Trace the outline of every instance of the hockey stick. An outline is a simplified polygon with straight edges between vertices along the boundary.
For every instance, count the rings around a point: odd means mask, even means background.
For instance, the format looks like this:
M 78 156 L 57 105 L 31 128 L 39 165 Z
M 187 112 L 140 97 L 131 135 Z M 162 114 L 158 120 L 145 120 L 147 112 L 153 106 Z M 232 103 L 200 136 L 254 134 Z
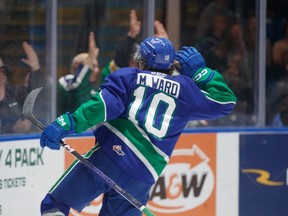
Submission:
M 139 202 L 139 201 L 118 185 L 116 183 L 100 170 L 87 160 L 62 140 L 61 139 L 60 144 L 61 146 L 76 158 L 85 166 L 93 171 L 104 180 L 105 180 L 108 185 L 112 188 L 143 213 L 148 216 L 155 216 L 149 209 Z M 42 131 L 43 131 L 45 127 L 33 114 L 33 110 L 36 99 L 39 93 L 43 88 L 44 87 L 40 87 L 33 90 L 29 93 L 25 100 L 23 107 L 23 115 L 34 124 Z

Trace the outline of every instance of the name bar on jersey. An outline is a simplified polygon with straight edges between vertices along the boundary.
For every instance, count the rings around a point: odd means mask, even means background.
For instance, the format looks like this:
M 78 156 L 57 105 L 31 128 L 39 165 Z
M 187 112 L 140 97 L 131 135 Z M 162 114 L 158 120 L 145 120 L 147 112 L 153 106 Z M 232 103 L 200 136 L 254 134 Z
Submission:
M 137 82 L 137 84 L 147 86 L 164 92 L 176 98 L 178 98 L 180 90 L 180 84 L 174 81 L 163 78 L 163 74 L 161 72 L 162 76 L 157 76 L 149 74 L 143 73 L 138 73 Z

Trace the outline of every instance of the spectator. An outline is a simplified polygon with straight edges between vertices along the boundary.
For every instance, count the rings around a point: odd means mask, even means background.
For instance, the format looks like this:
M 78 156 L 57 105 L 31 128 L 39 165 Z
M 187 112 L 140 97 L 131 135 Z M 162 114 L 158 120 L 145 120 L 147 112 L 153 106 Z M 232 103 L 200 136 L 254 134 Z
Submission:
M 239 101 L 239 97 L 244 99 L 247 93 L 247 86 L 245 83 L 246 81 L 241 72 L 241 56 L 239 55 L 233 55 L 228 58 L 227 65 L 227 69 L 222 72 L 222 74 L 230 88 L 233 89 L 234 93 L 237 93 L 238 97 L 237 97 Z
M 231 125 L 252 125 L 254 117 L 253 114 L 253 106 L 254 108 L 253 99 L 253 83 L 254 77 L 248 73 L 248 59 L 246 47 L 241 25 L 239 21 L 235 18 L 232 23 L 224 39 L 216 45 L 211 51 L 207 57 L 207 65 L 210 67 L 217 68 L 224 77 L 228 84 L 235 93 L 238 99 L 238 102 L 233 111 L 230 115 L 223 118 L 208 122 L 208 125 L 213 125 L 217 126 L 224 125 L 228 126 Z
M 211 28 L 207 33 L 206 35 L 202 37 L 196 42 L 195 46 L 202 54 L 204 58 L 208 58 L 211 52 L 224 40 L 228 30 L 228 22 L 226 17 L 221 14 L 217 14 L 212 18 L 211 23 Z M 209 66 L 209 59 L 207 63 Z
M 209 125 L 222 126 L 240 126 L 251 125 L 254 123 L 253 118 L 251 114 L 252 110 L 251 110 L 251 104 L 253 100 L 249 87 L 246 84 L 246 80 L 241 71 L 241 55 L 233 55 L 228 58 L 227 63 L 227 69 L 222 72 L 222 74 L 227 84 L 233 91 L 237 98 L 237 103 L 231 114 L 220 119 L 213 121 L 209 122 Z
M 136 11 L 133 8 L 130 12 L 130 23 L 129 30 L 125 38 L 121 41 L 120 45 L 116 51 L 115 56 L 115 57 L 109 64 L 109 65 L 104 68 L 103 68 L 101 76 L 101 82 L 99 83 L 103 83 L 104 81 L 105 76 L 118 69 L 124 67 L 135 67 L 137 66 L 133 58 L 134 58 L 134 54 L 138 51 L 139 47 L 139 45 L 137 41 L 137 38 L 141 31 L 141 22 L 138 20 Z M 160 37 L 167 38 L 168 40 L 168 35 L 163 25 L 160 21 L 156 20 L 155 20 L 154 24 L 155 30 L 155 36 Z
M 91 98 L 91 95 L 95 94 L 99 84 L 100 75 L 100 71 L 97 58 L 99 54 L 99 50 L 96 46 L 94 33 L 90 31 L 89 40 L 89 47 L 88 53 L 81 53 L 75 56 L 72 61 L 71 66 L 70 73 L 62 77 L 58 80 L 57 101 L 58 106 L 57 113 L 63 112 L 63 110 L 67 110 L 73 112 L 81 103 L 85 102 Z
M 278 99 L 278 102 L 276 102 L 276 108 L 275 110 L 276 112 L 273 119 L 272 126 L 277 127 L 287 127 L 288 125 L 288 96 L 287 91 L 282 97 Z
M 91 96 L 95 94 L 98 89 L 99 84 L 103 83 L 106 76 L 121 67 L 133 66 L 133 61 L 131 61 L 133 54 L 137 48 L 137 42 L 136 38 L 140 32 L 141 28 L 141 22 L 137 18 L 136 10 L 131 10 L 130 15 L 130 26 L 126 38 L 121 43 L 115 54 L 115 58 L 112 60 L 101 70 L 99 68 L 97 59 L 99 50 L 96 46 L 95 41 L 94 33 L 91 32 L 89 38 L 89 53 L 81 53 L 75 56 L 72 61 L 70 73 L 60 78 L 58 88 L 58 100 L 57 102 L 58 106 L 57 113 L 60 114 L 66 111 L 72 112 L 84 102 L 89 100 Z M 93 66 L 95 69 L 92 71 Z
M 252 68 L 254 67 L 255 59 L 256 41 L 257 36 L 256 33 L 256 19 L 255 15 L 250 15 L 247 21 L 247 25 L 245 37 L 245 41 L 247 50 L 248 56 L 252 56 L 248 58 L 251 59 L 251 63 L 249 67 Z M 266 65 L 271 65 L 272 61 L 272 46 L 270 41 L 267 37 L 266 40 Z
M 136 11 L 133 8 L 130 12 L 130 21 L 129 30 L 127 34 L 119 44 L 119 46 L 116 51 L 114 59 L 110 61 L 110 63 L 102 69 L 100 83 L 104 83 L 104 78 L 109 74 L 120 68 L 125 67 L 135 67 L 137 66 L 134 61 L 133 58 L 135 53 L 137 52 L 139 45 L 137 42 L 137 38 L 141 31 L 141 22 L 138 20 Z
M 200 13 L 199 20 L 198 22 L 196 31 L 197 39 L 199 39 L 204 36 L 206 36 L 209 31 L 210 31 L 211 25 L 213 18 L 217 15 L 221 15 L 225 17 L 228 22 L 228 27 L 230 24 L 231 19 L 232 21 L 232 14 L 231 10 L 227 7 L 227 1 L 230 1 L 228 0 L 214 0 L 208 4 Z
M 285 27 L 285 38 L 279 40 L 275 42 L 272 48 L 272 57 L 274 65 L 278 70 L 282 76 L 282 78 L 285 77 L 287 77 L 288 71 L 288 20 L 285 24 L 284 29 Z
M 160 37 L 169 39 L 168 33 L 167 32 L 163 25 L 160 21 L 156 20 L 155 20 L 154 24 L 155 30 L 156 32 L 154 36 L 156 37 Z
M 273 61 L 274 63 L 279 65 L 283 65 L 283 69 L 284 67 L 287 71 L 288 69 L 288 20 L 285 24 L 285 33 L 286 37 L 275 42 L 274 46 L 273 47 Z
M 256 76 L 255 71 L 256 51 L 256 47 L 257 43 L 256 38 L 257 38 L 256 31 L 256 19 L 255 15 L 250 15 L 247 21 L 246 31 L 245 38 L 244 36 L 245 42 L 248 62 L 247 73 L 251 80 L 253 84 Z M 271 68 L 272 62 L 272 46 L 270 41 L 267 37 L 266 40 L 266 71 L 267 83 L 265 84 L 269 85 L 273 82 L 277 75 L 276 76 L 275 70 Z
M 267 123 L 271 125 L 273 122 L 274 114 L 280 111 L 275 109 L 275 104 L 279 104 L 284 95 L 286 95 L 288 91 L 287 84 L 288 86 L 288 20 L 284 25 L 286 37 L 275 42 L 272 48 L 272 58 L 273 62 L 270 74 L 274 73 L 272 74 L 275 76 L 269 75 L 267 82 L 269 82 L 269 88 L 267 91 Z
M 64 76 L 59 79 L 58 94 L 58 107 L 57 112 L 59 115 L 67 110 L 73 112 L 82 103 L 90 99 L 93 94 L 95 94 L 98 89 L 99 84 L 103 83 L 107 75 L 122 67 L 136 67 L 135 61 L 133 59 L 134 55 L 137 51 L 139 46 L 137 42 L 137 38 L 141 30 L 141 22 L 137 19 L 137 14 L 135 10 L 130 10 L 130 21 L 129 30 L 126 36 L 121 42 L 115 53 L 115 57 L 100 71 L 98 66 L 92 74 L 90 65 L 85 65 L 84 60 L 90 58 L 86 63 L 89 62 L 94 61 L 94 65 L 98 65 L 97 59 L 95 60 L 98 56 L 98 52 L 95 43 L 94 33 L 91 33 L 89 39 L 89 53 L 80 53 L 73 59 L 70 74 Z M 162 23 L 157 20 L 154 23 L 157 36 L 168 38 L 168 35 Z
M 41 75 L 39 71 L 40 65 L 38 57 L 32 46 L 26 42 L 23 42 L 23 48 L 27 58 L 21 59 L 23 63 L 29 66 L 32 71 L 26 75 L 25 79 L 21 85 L 14 86 L 10 84 L 9 79 L 13 75 L 8 66 L 3 64 L 1 59 L 0 66 L 0 113 L 1 127 L 0 129 L 2 134 L 6 134 L 21 133 L 30 131 L 32 126 L 30 121 L 24 118 L 22 114 L 22 109 L 24 101 L 28 93 L 34 88 L 35 88 L 40 79 L 39 78 Z
M 247 69 L 248 65 L 247 60 L 247 55 L 244 38 L 243 39 L 243 34 L 242 27 L 238 20 L 235 20 L 231 25 L 229 29 L 228 33 L 225 38 L 219 45 L 215 47 L 214 52 L 212 52 L 210 57 L 209 57 L 211 65 L 216 68 L 220 71 L 223 71 L 227 69 L 227 65 L 228 61 L 229 58 L 235 55 L 239 55 L 241 58 L 241 72 L 244 73 Z M 249 74 L 243 74 L 243 75 L 246 79 L 250 78 L 251 79 L 252 78 L 247 75 Z M 249 82 L 249 80 L 246 81 Z

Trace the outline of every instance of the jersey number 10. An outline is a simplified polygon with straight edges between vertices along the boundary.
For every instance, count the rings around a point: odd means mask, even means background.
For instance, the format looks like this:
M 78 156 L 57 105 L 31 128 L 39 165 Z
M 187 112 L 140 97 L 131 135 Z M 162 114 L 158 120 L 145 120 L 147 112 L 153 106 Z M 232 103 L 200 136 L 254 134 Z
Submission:
M 169 128 L 170 122 L 172 118 L 174 111 L 176 107 L 175 99 L 172 97 L 160 91 L 153 93 L 152 99 L 148 101 L 146 93 L 148 87 L 142 86 L 138 86 L 134 92 L 135 100 L 133 101 L 129 111 L 129 119 L 138 125 L 138 121 L 140 117 L 139 115 L 140 111 L 145 112 L 144 116 L 143 122 L 146 130 L 148 132 L 160 139 L 165 136 Z M 150 103 L 148 108 L 144 111 L 140 109 L 145 109 L 141 106 L 145 103 Z M 164 111 L 159 111 L 160 105 L 165 107 Z M 157 122 L 156 126 L 156 118 L 161 120 Z

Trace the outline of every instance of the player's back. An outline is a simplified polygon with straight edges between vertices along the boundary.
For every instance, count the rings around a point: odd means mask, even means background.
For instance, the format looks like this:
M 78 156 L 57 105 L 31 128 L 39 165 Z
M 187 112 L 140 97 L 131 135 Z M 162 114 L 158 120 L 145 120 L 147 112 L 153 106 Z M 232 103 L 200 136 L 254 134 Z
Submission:
M 106 104 L 107 114 L 107 122 L 96 131 L 95 135 L 100 144 L 115 160 L 120 167 L 131 172 L 141 171 L 139 174 L 139 179 L 146 175 L 146 180 L 150 182 L 156 179 L 160 174 L 168 162 L 175 145 L 185 126 L 189 120 L 198 119 L 207 119 L 215 117 L 220 114 L 215 111 L 216 106 L 214 101 L 208 99 L 196 84 L 189 77 L 180 75 L 174 76 L 170 76 L 163 73 L 148 71 L 143 71 L 136 68 L 124 68 L 108 76 L 105 84 L 101 86 L 102 92 L 102 96 Z

